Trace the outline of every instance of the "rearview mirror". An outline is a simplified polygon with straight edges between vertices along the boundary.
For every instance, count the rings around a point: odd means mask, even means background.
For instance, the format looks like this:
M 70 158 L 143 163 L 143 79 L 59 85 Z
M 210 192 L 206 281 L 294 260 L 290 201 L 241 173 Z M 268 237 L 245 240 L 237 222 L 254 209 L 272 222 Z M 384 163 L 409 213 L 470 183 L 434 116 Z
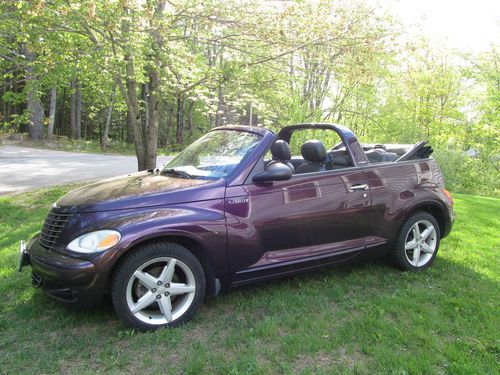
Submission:
M 290 168 L 286 165 L 282 163 L 278 162 L 272 162 L 265 167 L 264 171 L 261 171 L 252 177 L 253 182 L 268 182 L 285 180 L 289 180 L 292 176 L 292 172 Z

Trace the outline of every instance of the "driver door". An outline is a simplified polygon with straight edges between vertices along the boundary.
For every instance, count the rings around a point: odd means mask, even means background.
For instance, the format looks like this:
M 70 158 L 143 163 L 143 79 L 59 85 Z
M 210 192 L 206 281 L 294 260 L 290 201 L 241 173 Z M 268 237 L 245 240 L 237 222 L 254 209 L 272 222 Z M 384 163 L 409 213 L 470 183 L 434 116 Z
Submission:
M 328 264 L 356 257 L 365 247 L 365 239 L 369 233 L 369 217 L 370 195 L 369 190 L 357 191 L 352 186 L 366 183 L 366 174 L 360 166 L 344 169 L 294 175 L 290 180 L 259 184 L 251 182 L 240 186 L 227 187 L 225 203 L 228 251 L 232 281 L 237 284 L 269 278 L 310 268 L 322 264 Z

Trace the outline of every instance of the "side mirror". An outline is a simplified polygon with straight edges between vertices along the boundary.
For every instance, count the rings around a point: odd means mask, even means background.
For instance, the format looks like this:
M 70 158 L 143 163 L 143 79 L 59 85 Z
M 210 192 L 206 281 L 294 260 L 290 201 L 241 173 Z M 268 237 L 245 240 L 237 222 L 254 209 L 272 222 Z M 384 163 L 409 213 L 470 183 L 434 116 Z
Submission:
M 278 162 L 274 162 L 267 165 L 264 171 L 258 173 L 252 177 L 253 182 L 269 182 L 276 181 L 289 180 L 292 176 L 292 170 L 286 165 L 282 163 Z

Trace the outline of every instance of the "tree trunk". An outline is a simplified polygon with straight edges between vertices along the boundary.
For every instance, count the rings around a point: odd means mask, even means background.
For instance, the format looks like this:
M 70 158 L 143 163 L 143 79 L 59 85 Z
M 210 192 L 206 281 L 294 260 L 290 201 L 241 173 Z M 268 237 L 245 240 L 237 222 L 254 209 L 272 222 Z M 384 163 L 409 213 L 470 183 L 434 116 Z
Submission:
M 193 132 L 193 113 L 194 101 L 189 101 L 188 110 L 188 131 L 191 136 Z
M 55 118 L 56 109 L 57 97 L 57 89 L 54 85 L 51 90 L 49 109 L 48 129 L 47 134 L 47 138 L 50 139 L 53 137 Z
M 177 117 L 176 140 L 177 144 L 182 144 L 183 142 L 184 114 L 184 101 L 181 94 L 177 94 Z
M 81 88 L 80 84 L 77 79 L 76 84 L 76 96 L 75 101 L 76 99 L 75 119 L 76 131 L 75 135 L 77 139 L 81 139 L 81 121 L 82 105 L 82 101 Z
M 108 135 L 111 121 L 113 108 L 115 100 L 116 94 L 116 89 L 114 85 L 113 88 L 110 103 L 108 107 L 108 111 L 107 111 L 105 124 L 104 133 L 102 137 L 102 141 L 101 146 L 103 151 L 105 151 L 108 143 L 109 141 Z
M 82 120 L 83 127 L 82 136 L 83 139 L 87 139 L 89 130 L 89 126 L 91 126 L 90 122 L 89 121 L 88 114 L 85 113 L 84 115 L 85 115 L 83 119 Z
M 29 137 L 34 140 L 39 140 L 43 138 L 43 128 L 44 112 L 37 86 L 37 78 L 34 73 L 32 65 L 35 59 L 35 54 L 30 51 L 24 46 L 24 54 L 26 57 L 27 62 L 26 73 L 26 84 L 28 93 L 27 96 L 27 108 L 29 115 Z
M 132 129 L 134 145 L 138 162 L 138 169 L 139 171 L 147 169 L 145 158 L 145 152 L 143 140 L 141 120 L 139 108 L 139 103 L 136 92 L 137 84 L 135 77 L 135 66 L 133 56 L 129 53 L 125 54 L 126 70 L 126 76 L 125 80 L 126 86 L 124 86 L 121 77 L 117 77 L 116 83 L 118 84 L 122 95 L 126 101 L 128 112 L 127 120 L 129 129 Z
M 20 110 L 19 105 L 17 102 L 11 103 L 11 101 L 9 101 L 9 119 L 12 119 L 12 117 L 19 114 Z M 12 88 L 12 92 L 16 93 L 20 93 L 23 89 L 23 85 L 16 79 L 14 79 L 10 78 L 10 80 Z
M 207 53 L 208 65 L 210 69 L 215 66 L 216 62 L 216 50 L 217 48 L 215 44 L 209 44 L 208 46 Z M 215 106 L 215 89 L 212 85 L 209 89 L 210 102 L 210 106 L 212 110 Z M 209 124 L 210 128 L 214 127 L 215 125 L 215 119 L 217 115 L 218 114 L 213 115 L 211 110 L 209 116 Z
M 150 90 L 149 83 L 143 83 L 141 86 L 141 104 L 142 104 L 140 108 L 141 117 L 142 135 L 146 135 L 148 127 L 149 127 L 149 115 L 150 117 L 149 108 L 149 92 Z
M 155 2 L 151 1 L 147 2 L 148 6 L 154 7 L 154 12 L 150 22 L 149 34 L 152 38 L 151 46 L 151 55 L 145 70 L 149 78 L 149 94 L 146 101 L 147 105 L 146 115 L 148 119 L 145 130 L 142 126 L 140 106 L 137 94 L 137 87 L 134 58 L 133 53 L 127 50 L 124 56 L 126 73 L 124 86 L 121 76 L 117 76 L 116 81 L 125 100 L 129 114 L 128 118 L 129 124 L 133 131 L 135 149 L 138 162 L 138 170 L 152 169 L 156 167 L 156 159 L 158 140 L 158 117 L 159 85 L 160 81 L 159 74 L 161 63 L 159 56 L 163 42 L 159 29 L 161 27 L 160 22 L 163 16 L 163 12 L 165 8 L 166 0 L 160 0 Z M 126 16 L 122 23 L 122 32 L 126 35 L 130 29 L 130 21 Z M 122 8 L 125 15 L 129 13 L 129 1 L 122 1 Z
M 130 144 L 134 143 L 133 132 L 132 126 L 133 122 L 131 118 L 131 112 L 127 110 L 127 118 L 126 125 L 127 133 L 126 142 Z
M 223 125 L 223 118 L 224 114 L 223 107 L 223 92 L 222 83 L 219 83 L 218 90 L 217 89 L 218 94 L 218 98 L 217 111 L 215 118 L 215 127 L 217 127 Z
M 71 90 L 70 103 L 70 137 L 75 139 L 76 135 L 76 79 L 72 79 L 70 86 Z
M 167 110 L 168 112 L 167 104 L 164 99 L 159 101 L 158 106 L 158 147 L 163 148 L 167 145 L 167 123 L 168 115 Z
M 6 109 L 4 113 L 4 121 L 9 122 L 10 122 L 11 118 L 11 111 L 12 105 L 10 100 L 8 100 L 7 103 Z M 13 90 L 12 79 L 10 76 L 7 81 L 8 83 L 9 90 Z
M 253 104 L 254 103 L 250 102 L 249 107 L 249 120 L 248 125 L 251 126 L 253 125 Z
M 43 138 L 43 125 L 44 113 L 39 96 L 34 92 L 35 90 L 30 89 L 28 93 L 27 103 L 27 107 L 29 114 L 29 137 L 34 140 L 39 140 Z
M 150 81 L 149 82 L 148 89 L 147 112 L 148 110 L 147 122 L 145 149 L 147 170 L 156 168 L 156 164 L 158 141 L 158 137 L 159 117 L 158 113 L 159 103 L 159 93 L 160 77 L 159 70 L 155 67 L 151 66 L 148 68 Z
M 7 101 L 3 100 L 2 99 L 2 103 L 3 109 L 0 115 L 3 115 L 4 117 L 0 116 L 0 122 L 8 122 L 9 120 L 7 108 Z M 3 97 L 5 97 L 7 90 L 7 86 L 8 78 L 6 78 L 4 82 L 3 89 Z M 6 69 L 4 69 L 4 76 L 6 76 L 5 73 Z
M 166 133 L 165 146 L 167 146 L 170 144 L 171 134 L 173 126 L 173 122 L 174 118 L 173 113 L 174 115 L 174 106 L 169 105 L 168 116 L 167 114 Z

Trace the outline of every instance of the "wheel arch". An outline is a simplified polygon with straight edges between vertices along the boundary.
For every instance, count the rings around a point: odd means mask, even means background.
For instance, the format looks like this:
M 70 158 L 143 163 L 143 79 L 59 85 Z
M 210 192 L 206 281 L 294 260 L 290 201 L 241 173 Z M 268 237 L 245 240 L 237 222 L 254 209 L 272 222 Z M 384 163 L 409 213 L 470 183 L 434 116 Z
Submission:
M 193 254 L 199 261 L 203 269 L 205 274 L 206 290 L 208 295 L 215 296 L 219 294 L 221 287 L 219 279 L 216 278 L 215 273 L 215 269 L 202 244 L 200 241 L 189 236 L 180 234 L 164 234 L 154 237 L 145 238 L 132 244 L 127 250 L 122 252 L 122 253 L 113 266 L 109 276 L 108 282 L 109 286 L 120 263 L 130 254 L 136 249 L 140 247 L 151 243 L 168 242 L 175 243 L 185 248 Z
M 437 222 L 439 226 L 440 234 L 440 238 L 442 238 L 446 235 L 447 231 L 447 224 L 445 210 L 439 203 L 431 201 L 426 202 L 422 202 L 416 205 L 411 207 L 401 221 L 400 226 L 412 215 L 419 211 L 427 212 L 433 216 Z

